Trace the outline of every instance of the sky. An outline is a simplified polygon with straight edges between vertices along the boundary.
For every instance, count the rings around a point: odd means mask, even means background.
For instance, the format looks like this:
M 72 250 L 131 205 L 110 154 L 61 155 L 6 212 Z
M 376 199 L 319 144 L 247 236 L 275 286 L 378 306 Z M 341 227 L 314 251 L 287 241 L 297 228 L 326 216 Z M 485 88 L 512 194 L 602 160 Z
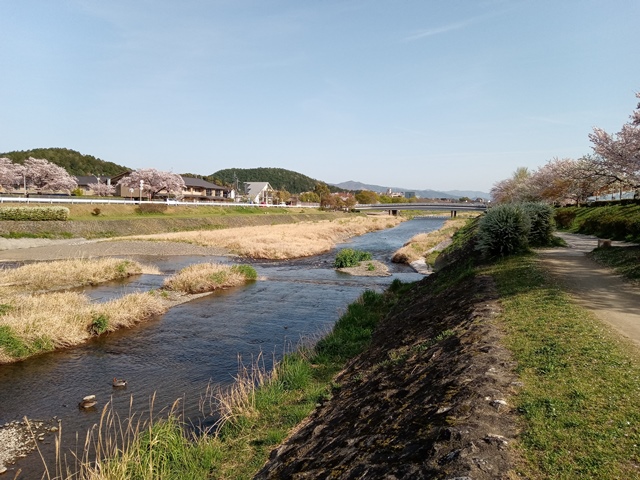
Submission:
M 353 181 L 412 189 L 489 191 L 495 182 L 509 177 L 519 166 L 534 170 L 555 157 L 578 158 L 592 152 L 588 136 L 595 126 L 617 133 L 636 106 L 635 92 L 640 91 L 640 1 L 633 0 L 217 0 L 0 0 L 0 152 L 61 146 L 129 167 L 208 175 L 225 168 L 281 167 L 330 183 Z

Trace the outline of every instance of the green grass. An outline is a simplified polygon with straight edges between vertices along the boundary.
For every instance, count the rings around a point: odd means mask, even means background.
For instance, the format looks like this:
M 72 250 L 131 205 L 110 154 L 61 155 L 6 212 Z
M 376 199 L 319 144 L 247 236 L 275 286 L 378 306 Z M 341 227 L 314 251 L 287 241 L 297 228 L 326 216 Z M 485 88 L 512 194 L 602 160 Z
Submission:
M 589 256 L 598 262 L 611 268 L 619 274 L 631 279 L 640 279 L 640 246 L 630 246 L 628 247 L 621 247 L 599 248 L 589 253 Z
M 56 234 L 51 233 L 47 232 L 41 233 L 10 232 L 5 234 L 0 234 L 0 237 L 11 239 L 31 238 L 54 239 L 67 239 L 74 238 L 72 234 L 68 232 L 64 232 Z
M 254 267 L 244 264 L 239 264 L 237 265 L 233 265 L 231 268 L 232 271 L 240 273 L 244 275 L 247 280 L 257 280 L 257 273 Z
M 570 479 L 637 478 L 640 447 L 640 363 L 636 352 L 628 345 L 621 342 L 587 312 L 573 303 L 568 296 L 537 267 L 533 256 L 521 256 L 507 259 L 487 268 L 497 282 L 504 310 L 501 318 L 507 332 L 506 343 L 514 354 L 523 386 L 517 397 L 517 407 L 522 417 L 520 450 L 526 461 L 520 472 L 524 478 L 563 478 Z
M 336 256 L 334 263 L 334 268 L 345 268 L 357 266 L 362 261 L 367 261 L 372 259 L 371 253 L 353 249 L 347 248 L 340 251 Z
M 568 207 L 556 209 L 555 217 L 558 227 L 574 232 L 593 235 L 603 238 L 640 242 L 640 205 L 628 204 L 630 205 L 613 205 L 586 207 Z
M 263 466 L 272 448 L 281 442 L 295 426 L 309 415 L 320 401 L 331 396 L 332 391 L 340 386 L 332 384 L 334 375 L 344 368 L 346 362 L 362 351 L 369 344 L 373 330 L 406 287 L 397 280 L 385 295 L 366 290 L 359 300 L 351 304 L 330 333 L 313 348 L 302 348 L 285 356 L 260 387 L 251 393 L 246 403 L 219 428 L 216 435 L 191 436 L 174 415 L 140 430 L 135 441 L 126 449 L 104 461 L 101 467 L 106 479 L 196 479 L 205 478 L 250 479 Z
M 40 352 L 51 351 L 53 348 L 52 342 L 48 338 L 44 337 L 34 339 L 31 343 L 27 343 L 17 337 L 9 326 L 3 325 L 0 328 L 0 347 L 9 355 L 16 358 L 25 358 Z

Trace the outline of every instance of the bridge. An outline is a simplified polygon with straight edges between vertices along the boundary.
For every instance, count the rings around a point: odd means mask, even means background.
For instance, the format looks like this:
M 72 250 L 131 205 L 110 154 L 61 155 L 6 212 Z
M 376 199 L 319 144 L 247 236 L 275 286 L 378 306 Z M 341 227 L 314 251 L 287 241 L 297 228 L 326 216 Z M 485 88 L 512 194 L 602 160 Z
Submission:
M 397 215 L 398 210 L 407 210 L 450 211 L 450 217 L 456 217 L 458 211 L 474 211 L 483 212 L 487 210 L 487 205 L 483 203 L 423 203 L 394 203 L 380 204 L 356 205 L 355 210 L 360 211 L 366 211 L 379 210 L 388 211 L 393 215 Z

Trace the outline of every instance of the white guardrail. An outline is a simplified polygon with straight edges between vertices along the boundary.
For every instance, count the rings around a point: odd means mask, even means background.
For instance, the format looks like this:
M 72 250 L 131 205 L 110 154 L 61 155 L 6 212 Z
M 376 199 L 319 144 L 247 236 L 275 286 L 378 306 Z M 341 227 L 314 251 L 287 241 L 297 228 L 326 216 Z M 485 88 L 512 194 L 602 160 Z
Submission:
M 153 204 L 195 206 L 236 207 L 235 206 L 257 207 L 298 208 L 319 208 L 319 204 L 295 205 L 287 205 L 265 204 L 226 202 L 192 202 L 176 201 L 172 200 L 168 201 L 148 200 L 141 201 L 133 199 L 103 199 L 99 198 L 85 199 L 78 197 L 73 197 L 69 198 L 65 197 L 43 197 L 39 196 L 27 197 L 0 197 L 0 204 L 5 203 L 35 203 L 40 204 L 44 203 L 75 204 L 120 204 L 139 205 L 140 203 L 147 204 Z

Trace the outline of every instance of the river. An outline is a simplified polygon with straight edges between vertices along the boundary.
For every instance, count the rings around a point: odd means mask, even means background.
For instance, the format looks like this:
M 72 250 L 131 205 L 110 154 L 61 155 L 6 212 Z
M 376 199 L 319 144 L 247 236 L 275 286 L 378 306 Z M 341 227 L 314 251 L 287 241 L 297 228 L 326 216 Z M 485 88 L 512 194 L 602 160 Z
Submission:
M 238 371 L 238 358 L 248 365 L 261 354 L 267 363 L 293 348 L 304 338 L 316 337 L 328 331 L 348 305 L 366 289 L 383 290 L 395 278 L 408 282 L 423 278 L 407 266 L 390 263 L 391 254 L 415 234 L 439 229 L 445 220 L 422 217 L 405 222 L 391 229 L 371 233 L 355 238 L 328 254 L 292 261 L 252 261 L 260 280 L 244 286 L 215 293 L 173 308 L 166 314 L 132 328 L 105 335 L 79 347 L 46 354 L 17 363 L 0 366 L 0 424 L 24 418 L 49 420 L 55 417 L 62 422 L 65 448 L 75 445 L 76 431 L 83 440 L 86 431 L 98 422 L 103 405 L 109 401 L 122 418 L 127 417 L 131 403 L 136 413 L 148 411 L 151 397 L 155 394 L 154 410 L 161 410 L 181 398 L 180 412 L 194 424 L 203 419 L 197 404 L 209 384 L 222 385 L 230 383 Z M 165 277 L 192 263 L 215 261 L 227 263 L 235 260 L 227 257 L 149 257 L 134 257 L 133 259 L 158 266 L 163 275 L 143 275 L 125 282 L 116 282 L 83 290 L 96 301 L 105 301 L 121 294 L 160 287 Z M 355 277 L 335 271 L 331 266 L 337 250 L 346 247 L 369 251 L 374 258 L 388 264 L 392 277 Z M 23 469 L 22 478 L 39 478 L 43 470 L 42 461 L 33 453 L 10 467 Z M 99 402 L 96 409 L 82 410 L 77 407 L 82 396 L 95 394 Z M 40 443 L 46 458 L 53 453 L 53 433 Z M 125 378 L 128 383 L 125 389 L 113 389 L 112 377 Z

